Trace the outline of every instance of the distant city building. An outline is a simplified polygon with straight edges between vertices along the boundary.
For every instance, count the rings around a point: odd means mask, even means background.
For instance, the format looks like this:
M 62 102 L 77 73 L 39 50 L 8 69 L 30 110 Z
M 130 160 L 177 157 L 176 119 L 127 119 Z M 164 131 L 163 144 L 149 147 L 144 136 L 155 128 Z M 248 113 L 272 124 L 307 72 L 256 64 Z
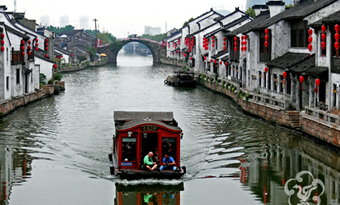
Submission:
M 46 27 L 50 25 L 50 17 L 46 15 L 42 16 L 40 18 L 40 23 L 42 26 L 46 26 Z
M 248 9 L 248 8 L 253 6 L 254 5 L 264 5 L 269 1 L 267 0 L 247 0 L 246 3 L 246 9 Z M 286 3 L 285 4 L 285 5 L 294 4 L 294 0 L 281 0 Z
M 145 34 L 154 35 L 161 34 L 161 27 L 155 27 L 145 26 L 145 32 L 144 32 Z
M 66 27 L 64 26 L 69 25 L 69 16 L 61 16 L 60 19 L 60 27 Z
M 82 29 L 89 29 L 89 17 L 87 16 L 81 16 L 79 19 L 79 28 Z

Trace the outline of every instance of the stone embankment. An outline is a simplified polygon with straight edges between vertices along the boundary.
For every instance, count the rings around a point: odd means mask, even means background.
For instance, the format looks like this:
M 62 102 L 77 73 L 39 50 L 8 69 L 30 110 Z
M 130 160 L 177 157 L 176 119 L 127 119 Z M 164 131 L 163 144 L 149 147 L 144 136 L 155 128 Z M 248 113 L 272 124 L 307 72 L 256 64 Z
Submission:
M 317 110 L 311 108 L 307 108 L 304 111 L 288 110 L 289 101 L 285 100 L 273 98 L 262 94 L 251 92 L 240 87 L 239 83 L 228 80 L 216 80 L 212 77 L 207 76 L 204 74 L 198 74 L 197 83 L 215 92 L 232 98 L 234 101 L 244 112 L 257 116 L 274 124 L 290 128 L 307 134 L 330 144 L 336 147 L 340 148 L 340 131 L 339 124 L 340 122 L 339 115 L 330 114 L 325 111 Z
M 176 66 L 183 67 L 187 66 L 187 62 L 183 61 L 180 61 L 176 59 L 166 58 L 161 58 L 161 63 L 163 64 Z
M 10 99 L 0 100 L 0 118 L 5 116 L 6 115 L 7 115 L 18 108 L 41 99 L 49 96 L 53 94 L 59 94 L 59 91 L 65 90 L 65 86 L 64 81 L 56 81 L 54 85 L 46 85 L 40 89 L 36 89 L 35 92 L 24 94 L 25 95 L 15 97 Z

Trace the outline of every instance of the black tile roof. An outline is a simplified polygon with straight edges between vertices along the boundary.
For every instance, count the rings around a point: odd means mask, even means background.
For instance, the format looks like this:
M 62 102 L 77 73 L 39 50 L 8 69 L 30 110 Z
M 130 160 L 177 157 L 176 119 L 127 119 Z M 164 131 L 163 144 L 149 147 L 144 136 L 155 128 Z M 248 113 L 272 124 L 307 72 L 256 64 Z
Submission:
M 321 67 L 317 66 L 319 67 L 314 67 L 310 69 L 305 72 L 306 74 L 315 78 L 320 77 L 318 78 L 323 79 L 327 80 L 328 78 L 328 67 Z
M 274 59 L 266 64 L 267 66 L 272 67 L 276 67 L 284 69 L 286 68 L 290 68 L 310 58 L 310 54 L 302 53 L 295 53 L 289 52 L 279 57 Z
M 70 36 L 72 36 L 79 32 L 82 32 L 83 34 L 84 29 L 75 30 L 75 29 L 71 31 L 68 31 L 62 32 L 58 35 L 61 36 L 64 34 Z
M 219 58 L 219 57 L 224 55 L 228 53 L 227 52 L 223 50 L 221 51 L 220 51 L 216 54 L 211 56 L 211 58 L 215 59 Z
M 210 33 L 205 34 L 204 37 L 208 38 L 221 31 L 226 31 L 230 28 L 234 26 L 239 24 L 248 19 L 252 19 L 252 18 L 248 16 L 250 15 L 243 15 L 243 16 L 226 25 L 215 30 L 210 32 Z
M 227 33 L 227 36 L 235 36 L 240 33 L 246 34 L 247 33 L 250 31 L 251 31 L 252 28 L 265 20 L 270 17 L 270 15 L 269 11 L 262 11 L 255 19 L 236 29 L 231 32 Z
M 268 5 L 274 5 L 283 6 L 286 4 L 284 2 L 280 1 L 269 1 L 265 4 Z
M 254 5 L 251 7 L 255 10 L 256 9 L 266 9 L 270 8 L 266 5 Z
M 262 22 L 260 22 L 255 26 L 250 30 L 261 30 L 267 28 L 272 25 L 278 22 L 283 20 L 287 20 L 302 19 L 307 16 L 337 1 L 338 0 L 318 0 L 318 1 L 311 3 L 309 2 L 301 3 L 282 12 L 272 17 L 267 19 Z
M 331 24 L 340 23 L 340 10 L 336 12 L 318 21 L 314 23 L 309 25 L 310 26 L 315 28 L 320 27 L 325 24 Z
M 7 24 L 4 25 L 6 30 L 20 37 L 25 37 L 26 35 L 11 27 L 6 25 Z
M 229 55 L 226 56 L 220 59 L 223 61 L 228 61 L 229 59 Z
M 312 55 L 312 56 L 290 68 L 289 69 L 291 72 L 296 73 L 301 73 L 306 71 L 314 67 L 315 67 L 315 55 Z

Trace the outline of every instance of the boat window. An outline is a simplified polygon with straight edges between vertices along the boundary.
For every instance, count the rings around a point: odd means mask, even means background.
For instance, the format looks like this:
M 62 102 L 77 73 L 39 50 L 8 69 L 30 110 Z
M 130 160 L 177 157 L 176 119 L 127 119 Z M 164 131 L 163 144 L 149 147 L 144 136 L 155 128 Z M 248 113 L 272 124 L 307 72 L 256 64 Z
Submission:
M 175 160 L 176 158 L 176 138 L 163 138 L 162 141 L 162 150 L 163 158 L 165 154 L 166 154 L 174 158 Z
M 132 161 L 136 160 L 136 150 L 137 138 L 122 138 L 122 160 L 125 161 Z

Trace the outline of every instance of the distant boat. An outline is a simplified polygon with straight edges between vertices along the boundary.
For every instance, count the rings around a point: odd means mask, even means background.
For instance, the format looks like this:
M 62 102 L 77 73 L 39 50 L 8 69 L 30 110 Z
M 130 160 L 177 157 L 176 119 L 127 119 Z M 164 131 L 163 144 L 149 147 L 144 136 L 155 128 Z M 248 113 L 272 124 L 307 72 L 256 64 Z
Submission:
M 184 87 L 196 87 L 196 81 L 194 78 L 194 73 L 192 72 L 183 71 L 181 72 L 175 72 L 175 74 L 171 76 L 168 76 L 164 83 L 168 85 Z

